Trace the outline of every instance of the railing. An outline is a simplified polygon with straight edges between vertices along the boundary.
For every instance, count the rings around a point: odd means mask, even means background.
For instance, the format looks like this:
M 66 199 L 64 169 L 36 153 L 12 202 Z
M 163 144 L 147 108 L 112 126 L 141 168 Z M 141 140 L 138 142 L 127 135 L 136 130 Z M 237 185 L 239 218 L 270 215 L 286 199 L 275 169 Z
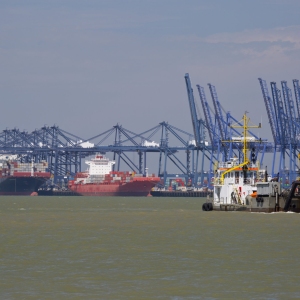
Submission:
M 217 178 L 215 177 L 214 181 L 214 185 L 221 185 L 221 178 Z
M 239 162 L 237 161 L 232 161 L 228 162 L 219 162 L 218 165 L 219 168 L 231 168 L 235 166 L 238 166 L 239 164 Z
M 218 164 L 218 168 L 228 168 L 228 169 L 239 165 L 241 164 L 237 161 L 232 161 L 228 162 L 228 161 L 226 162 L 219 162 Z M 250 162 L 248 165 L 248 168 L 259 168 L 259 163 L 258 161 L 255 163 Z
M 245 181 L 244 178 L 232 178 L 231 182 L 228 183 L 231 184 L 237 184 L 241 183 L 249 185 L 255 185 L 257 181 L 258 182 L 264 182 L 264 180 L 263 179 L 259 179 L 247 178 Z M 217 178 L 215 177 L 214 181 L 214 185 L 224 185 L 224 183 L 222 183 L 222 179 L 218 177 Z M 242 182 L 239 181 L 241 180 Z

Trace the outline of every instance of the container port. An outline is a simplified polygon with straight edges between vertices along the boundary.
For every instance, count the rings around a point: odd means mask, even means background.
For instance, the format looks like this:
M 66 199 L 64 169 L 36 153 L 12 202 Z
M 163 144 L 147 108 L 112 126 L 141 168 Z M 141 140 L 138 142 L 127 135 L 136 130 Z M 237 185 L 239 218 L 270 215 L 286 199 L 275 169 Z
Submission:
M 74 178 L 84 172 L 84 161 L 99 153 L 113 156 L 115 163 L 112 167 L 113 177 L 107 177 L 103 175 L 92 175 L 86 179 L 86 183 L 99 183 L 105 181 L 129 181 L 130 176 L 121 172 L 134 172 L 136 178 L 143 178 L 148 177 L 149 162 L 151 159 L 151 173 L 160 178 L 164 189 L 169 192 L 185 192 L 184 188 L 192 187 L 194 192 L 212 191 L 215 168 L 213 164 L 221 158 L 225 161 L 232 157 L 243 157 L 243 141 L 240 137 L 243 131 L 230 126 L 240 118 L 236 118 L 227 112 L 225 116 L 215 85 L 208 84 L 208 90 L 211 100 L 209 105 L 204 87 L 197 84 L 195 96 L 189 74 L 185 74 L 184 78 L 187 95 L 187 103 L 191 115 L 192 133 L 187 132 L 164 121 L 144 132 L 134 132 L 118 124 L 107 130 L 95 136 L 88 138 L 79 137 L 56 126 L 45 126 L 32 132 L 25 132 L 15 128 L 3 130 L 0 134 L 0 152 L 2 156 L 1 173 L 3 177 L 14 176 L 14 178 L 28 176 L 47 178 L 51 185 L 63 188 L 68 186 L 68 182 L 74 182 Z M 300 119 L 300 91 L 299 80 L 293 80 L 293 88 L 289 88 L 287 81 L 281 81 L 281 88 L 275 82 L 271 82 L 269 89 L 265 80 L 259 78 L 258 83 L 261 90 L 261 107 L 267 110 L 268 120 L 264 120 L 264 124 L 269 123 L 272 135 L 271 139 L 259 137 L 249 130 L 247 141 L 250 151 L 250 159 L 254 157 L 263 166 L 265 154 L 273 156 L 272 165 L 268 167 L 268 172 L 271 178 L 277 177 L 280 184 L 283 188 L 289 187 L 293 181 L 297 179 L 299 171 L 300 128 L 298 120 Z M 197 106 L 201 106 L 201 114 L 196 110 Z M 231 137 L 235 137 L 230 144 Z M 156 161 L 153 165 L 153 156 Z

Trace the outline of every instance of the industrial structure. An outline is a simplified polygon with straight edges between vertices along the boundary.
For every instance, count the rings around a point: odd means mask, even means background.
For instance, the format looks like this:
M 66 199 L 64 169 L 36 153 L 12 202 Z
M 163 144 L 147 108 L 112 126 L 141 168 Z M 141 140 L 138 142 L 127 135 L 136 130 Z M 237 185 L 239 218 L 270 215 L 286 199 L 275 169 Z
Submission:
M 275 167 L 276 155 L 278 151 L 280 155 L 279 160 L 278 175 L 281 179 L 283 181 L 290 183 L 295 180 L 299 172 L 298 167 L 300 144 L 300 91 L 299 80 L 294 79 L 293 82 L 296 105 L 295 107 L 292 93 L 292 91 L 288 86 L 286 81 L 281 81 L 281 90 L 277 86 L 276 82 L 271 82 L 272 98 L 270 97 L 266 82 L 266 81 L 260 78 L 259 79 L 260 84 L 271 129 L 274 145 L 274 152 L 272 168 L 272 174 L 276 173 Z
M 241 134 L 232 124 L 243 124 L 224 110 L 218 97 L 215 86 L 209 83 L 208 88 L 213 108 L 209 104 L 207 100 L 204 87 L 197 84 L 197 101 L 195 98 L 189 74 L 185 74 L 187 97 L 190 110 L 193 133 L 189 133 L 165 122 L 159 124 L 141 133 L 136 133 L 118 124 L 107 130 L 95 136 L 88 138 L 83 138 L 68 132 L 56 126 L 45 126 L 30 133 L 16 129 L 6 129 L 0 132 L 0 153 L 9 160 L 9 155 L 17 155 L 21 162 L 34 162 L 47 161 L 52 176 L 55 183 L 70 177 L 81 171 L 83 159 L 98 153 L 112 153 L 115 164 L 115 170 L 125 169 L 122 164 L 128 169 L 140 174 L 146 174 L 149 155 L 156 154 L 158 160 L 157 169 L 157 174 L 166 182 L 169 177 L 181 177 L 194 186 L 209 185 L 210 179 L 213 175 L 215 161 L 225 161 L 234 156 L 243 159 L 243 150 L 242 143 L 238 139 Z M 259 78 L 262 93 L 271 129 L 273 142 L 260 138 L 249 130 L 249 134 L 252 138 L 249 143 L 252 161 L 259 160 L 262 164 L 265 153 L 273 153 L 272 176 L 279 176 L 286 182 L 290 183 L 297 178 L 300 135 L 300 88 L 298 80 L 293 80 L 293 84 L 296 103 L 294 106 L 292 92 L 285 81 L 281 82 L 281 91 L 277 86 L 275 82 L 271 82 L 272 98 L 270 97 L 266 81 Z M 170 164 L 176 167 L 176 172 L 168 173 Z M 276 170 L 275 160 L 279 153 L 279 169 Z

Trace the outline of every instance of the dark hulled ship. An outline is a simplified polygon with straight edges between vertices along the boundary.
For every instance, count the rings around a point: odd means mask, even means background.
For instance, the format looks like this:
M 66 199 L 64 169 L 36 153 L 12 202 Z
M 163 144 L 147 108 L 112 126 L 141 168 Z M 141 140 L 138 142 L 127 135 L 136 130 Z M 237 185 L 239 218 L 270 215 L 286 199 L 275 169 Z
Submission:
M 30 195 L 33 193 L 38 191 L 39 187 L 45 183 L 50 177 L 50 173 L 48 171 L 48 165 L 46 161 L 44 161 L 37 163 L 32 162 L 30 163 L 22 163 L 18 161 L 7 158 L 3 160 L 0 164 L 0 195 Z

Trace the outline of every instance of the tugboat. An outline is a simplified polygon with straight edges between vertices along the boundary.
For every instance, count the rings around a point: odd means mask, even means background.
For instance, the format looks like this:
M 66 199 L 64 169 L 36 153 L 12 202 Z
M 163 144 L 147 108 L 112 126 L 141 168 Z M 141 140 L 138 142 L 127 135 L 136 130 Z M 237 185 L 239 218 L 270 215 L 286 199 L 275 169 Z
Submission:
M 215 173 L 214 184 L 214 195 L 212 200 L 203 204 L 202 208 L 205 212 L 214 210 L 221 211 L 239 211 L 260 212 L 271 213 L 269 212 L 287 211 L 300 212 L 300 181 L 293 182 L 290 190 L 281 191 L 281 186 L 277 178 L 272 179 L 268 177 L 267 170 L 260 170 L 258 162 L 250 161 L 247 157 L 248 143 L 254 139 L 247 136 L 249 118 L 244 114 L 243 118 L 244 124 L 244 136 L 239 138 L 243 145 L 243 161 L 239 162 L 237 158 L 233 158 L 226 162 L 219 162 Z M 255 127 L 260 128 L 260 125 Z

